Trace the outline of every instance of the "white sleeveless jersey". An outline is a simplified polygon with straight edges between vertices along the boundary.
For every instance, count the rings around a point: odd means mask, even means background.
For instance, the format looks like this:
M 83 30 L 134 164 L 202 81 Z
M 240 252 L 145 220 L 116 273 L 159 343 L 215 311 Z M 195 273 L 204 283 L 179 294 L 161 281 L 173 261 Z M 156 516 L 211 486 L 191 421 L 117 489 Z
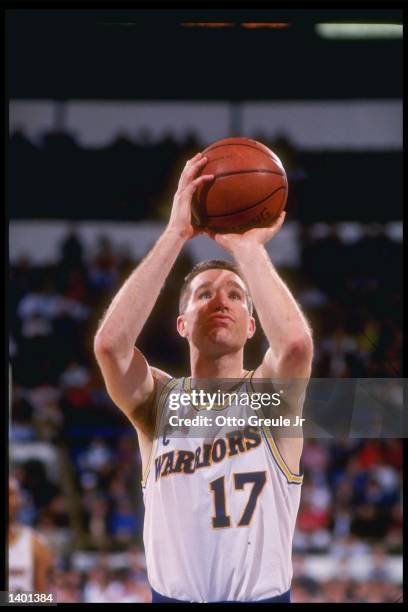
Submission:
M 269 430 L 252 427 L 246 427 L 240 438 L 228 433 L 224 436 L 222 428 L 213 438 L 174 437 L 157 434 L 174 414 L 181 416 L 181 409 L 176 412 L 169 409 L 169 397 L 175 392 L 189 391 L 190 379 L 172 379 L 163 390 L 158 405 L 155 434 L 151 456 L 142 481 L 145 508 L 144 539 L 148 576 L 152 588 L 162 595 L 180 600 L 197 602 L 232 601 L 256 601 L 280 595 L 289 590 L 292 577 L 292 543 L 303 477 L 290 471 L 281 456 Z M 224 412 L 199 410 L 191 405 L 183 411 L 215 416 Z M 248 374 L 240 390 L 250 393 Z M 234 405 L 235 415 L 241 408 Z
M 33 532 L 31 528 L 26 526 L 20 526 L 18 535 L 9 547 L 8 554 L 9 562 L 8 566 L 9 570 L 8 588 L 9 592 L 34 592 L 34 570 L 33 547 Z

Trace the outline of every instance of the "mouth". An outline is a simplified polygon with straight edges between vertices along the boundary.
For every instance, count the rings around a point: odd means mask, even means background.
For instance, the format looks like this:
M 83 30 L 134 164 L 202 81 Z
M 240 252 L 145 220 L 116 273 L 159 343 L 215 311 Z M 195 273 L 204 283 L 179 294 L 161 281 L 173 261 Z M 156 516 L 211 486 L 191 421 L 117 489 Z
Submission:
M 231 317 L 227 315 L 222 315 L 218 314 L 216 315 L 212 315 L 209 319 L 210 322 L 223 323 L 231 323 L 234 321 Z

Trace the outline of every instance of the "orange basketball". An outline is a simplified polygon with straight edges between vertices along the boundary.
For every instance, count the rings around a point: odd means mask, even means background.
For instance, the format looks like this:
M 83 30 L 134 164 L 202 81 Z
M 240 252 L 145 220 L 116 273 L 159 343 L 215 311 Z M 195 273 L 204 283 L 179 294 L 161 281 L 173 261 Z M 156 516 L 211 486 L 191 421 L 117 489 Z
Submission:
M 219 233 L 241 233 L 253 227 L 269 227 L 284 208 L 287 200 L 288 186 L 285 169 L 277 155 L 264 145 L 254 140 L 246 138 L 228 138 L 213 143 L 202 152 L 209 159 L 199 174 L 214 174 L 214 180 L 199 187 L 195 192 L 192 204 L 193 221 L 196 226 L 203 227 Z

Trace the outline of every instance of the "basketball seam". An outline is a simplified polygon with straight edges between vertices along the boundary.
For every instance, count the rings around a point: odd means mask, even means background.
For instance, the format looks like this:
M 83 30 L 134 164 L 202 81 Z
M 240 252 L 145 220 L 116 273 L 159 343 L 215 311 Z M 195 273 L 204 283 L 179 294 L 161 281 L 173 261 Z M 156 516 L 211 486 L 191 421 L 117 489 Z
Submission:
M 257 206 L 267 200 L 280 190 L 285 189 L 285 187 L 281 186 L 276 189 L 267 196 L 259 201 L 244 209 L 238 210 L 240 211 L 235 211 L 231 213 L 227 213 L 219 215 L 213 215 L 215 214 L 208 215 L 208 213 L 203 221 L 215 218 L 232 216 L 235 215 L 243 213 Z
M 264 169 L 255 169 L 251 170 L 246 170 L 234 171 L 217 174 L 214 175 L 214 179 L 222 178 L 234 175 L 246 174 L 255 173 L 259 173 L 270 174 L 279 176 L 283 177 L 284 175 L 278 172 L 273 171 Z
M 239 143 L 240 144 L 234 143 L 226 143 L 228 144 L 223 144 L 211 146 L 211 147 L 203 151 L 203 155 L 205 156 L 205 154 L 217 148 L 219 148 L 231 146 L 241 146 L 250 148 L 259 152 L 263 154 L 268 157 L 268 159 L 273 160 L 274 162 L 274 158 L 270 155 L 261 149 L 249 144 Z

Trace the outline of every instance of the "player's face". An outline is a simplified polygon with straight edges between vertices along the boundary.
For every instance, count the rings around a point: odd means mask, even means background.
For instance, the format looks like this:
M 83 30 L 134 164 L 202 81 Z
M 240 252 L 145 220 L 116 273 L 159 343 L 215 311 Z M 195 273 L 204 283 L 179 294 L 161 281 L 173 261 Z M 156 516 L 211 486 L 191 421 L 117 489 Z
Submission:
M 246 288 L 239 276 L 228 270 L 213 269 L 204 271 L 192 279 L 190 286 L 190 297 L 185 312 L 177 318 L 177 326 L 179 333 L 200 350 L 208 351 L 213 354 L 238 350 L 243 347 L 248 338 L 252 337 L 255 331 L 255 323 L 254 318 L 250 316 L 246 296 Z

